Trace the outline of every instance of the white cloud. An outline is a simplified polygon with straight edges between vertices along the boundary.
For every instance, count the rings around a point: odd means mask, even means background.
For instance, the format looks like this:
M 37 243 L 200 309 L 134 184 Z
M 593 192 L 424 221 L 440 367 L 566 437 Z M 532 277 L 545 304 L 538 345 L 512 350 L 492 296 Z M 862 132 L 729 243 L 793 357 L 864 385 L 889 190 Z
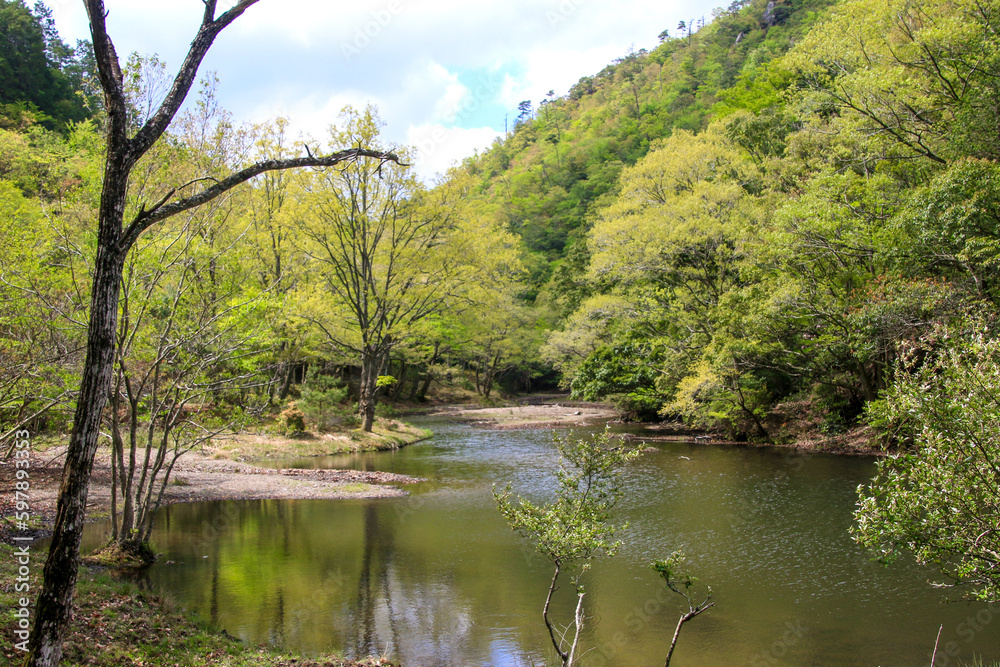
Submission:
M 708 14 L 718 0 L 624 0 L 615 4 L 594 0 L 438 0 L 355 0 L 349 4 L 324 0 L 260 0 L 221 35 L 202 68 L 218 72 L 221 102 L 239 118 L 257 121 L 278 115 L 290 116 L 293 126 L 321 138 L 344 104 L 362 107 L 369 101 L 378 105 L 390 140 L 401 144 L 434 126 L 473 128 L 463 132 L 450 132 L 448 156 L 460 157 L 456 151 L 481 147 L 488 133 L 485 124 L 502 131 L 505 113 L 515 116 L 518 102 L 530 98 L 536 105 L 550 89 L 561 95 L 582 76 L 594 74 L 630 48 L 653 47 L 660 30 Z M 173 68 L 180 63 L 200 21 L 203 8 L 201 0 L 105 0 L 110 32 L 122 57 L 133 51 L 158 54 Z M 70 42 L 89 36 L 86 16 L 79 0 L 50 0 L 59 32 Z M 472 82 L 470 72 L 494 72 L 486 83 Z M 233 3 L 222 1 L 220 11 Z
M 455 118 L 462 110 L 470 94 L 469 89 L 458 81 L 457 75 L 448 74 L 450 81 L 446 84 L 444 93 L 435 105 L 432 118 L 435 120 L 447 120 Z M 441 68 L 443 72 L 447 73 L 447 69 Z
M 417 126 L 410 126 L 407 136 L 407 143 L 416 147 L 417 151 L 414 167 L 421 179 L 428 182 L 437 174 L 446 172 L 448 168 L 477 151 L 481 151 L 490 146 L 501 133 L 491 128 L 477 128 L 473 129 L 451 128 L 438 124 L 424 124 Z

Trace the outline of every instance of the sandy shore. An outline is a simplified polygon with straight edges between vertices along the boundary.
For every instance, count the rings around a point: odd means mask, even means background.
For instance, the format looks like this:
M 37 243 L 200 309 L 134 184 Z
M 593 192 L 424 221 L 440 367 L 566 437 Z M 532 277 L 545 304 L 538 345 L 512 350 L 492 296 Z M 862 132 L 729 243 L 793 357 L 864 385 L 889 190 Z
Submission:
M 164 495 L 163 503 L 242 499 L 301 499 L 386 498 L 408 495 L 404 486 L 424 480 L 403 475 L 371 471 L 282 469 L 261 467 L 259 461 L 264 459 L 289 458 L 343 453 L 359 448 L 388 449 L 416 442 L 427 437 L 427 433 L 397 422 L 388 430 L 372 435 L 373 441 L 359 443 L 344 434 L 295 439 L 259 434 L 244 434 L 224 440 L 213 448 L 189 452 L 177 461 Z M 568 402 L 558 397 L 535 397 L 532 403 L 507 407 L 472 409 L 462 406 L 446 406 L 430 411 L 429 415 L 491 429 L 551 428 L 597 424 L 616 417 L 614 410 L 603 404 Z M 39 537 L 47 535 L 53 525 L 64 458 L 64 447 L 56 446 L 33 454 L 30 475 L 30 497 L 32 526 Z M 96 455 L 88 498 L 88 520 L 104 520 L 110 513 L 111 489 L 110 451 L 103 447 Z M 13 525 L 14 493 L 3 493 L 0 497 L 0 539 L 7 539 Z M 13 489 L 15 480 L 13 461 L 0 462 L 0 489 Z
M 163 504 L 215 500 L 248 499 L 300 499 L 387 498 L 407 495 L 405 485 L 423 481 L 419 478 L 374 471 L 282 469 L 261 467 L 255 464 L 229 458 L 234 453 L 230 450 L 192 451 L 182 456 L 175 465 L 164 495 Z M 30 503 L 31 525 L 36 535 L 42 537 L 49 533 L 54 522 L 64 459 L 64 447 L 54 447 L 47 450 L 35 452 L 30 471 Z M 111 486 L 110 451 L 102 447 L 95 458 L 89 493 L 87 510 L 89 521 L 104 519 L 110 514 Z M 0 488 L 5 490 L 0 499 L 0 539 L 6 540 L 13 525 L 15 470 L 12 461 L 0 462 Z M 296 452 L 292 451 L 288 455 L 295 458 Z
M 617 417 L 617 413 L 610 407 L 605 404 L 568 401 L 561 402 L 557 399 L 551 402 L 504 407 L 471 409 L 460 406 L 446 407 L 430 413 L 430 415 L 485 428 L 502 430 L 538 428 L 551 428 L 592 425 Z

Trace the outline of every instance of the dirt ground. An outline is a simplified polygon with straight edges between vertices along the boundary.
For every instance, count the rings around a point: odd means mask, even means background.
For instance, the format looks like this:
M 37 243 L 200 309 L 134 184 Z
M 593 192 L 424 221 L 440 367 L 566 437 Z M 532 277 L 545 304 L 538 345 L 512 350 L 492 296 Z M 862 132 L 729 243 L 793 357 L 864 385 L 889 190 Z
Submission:
M 353 443 L 347 435 L 325 435 L 302 439 L 292 439 L 263 434 L 245 434 L 225 440 L 210 448 L 188 452 L 177 461 L 164 495 L 163 504 L 212 500 L 249 499 L 385 498 L 408 495 L 404 486 L 424 480 L 402 475 L 370 471 L 282 469 L 268 468 L 252 463 L 267 459 L 300 457 L 344 453 L 360 448 L 393 448 L 421 440 L 427 433 L 397 422 L 390 429 L 372 436 L 380 442 Z M 545 428 L 588 425 L 614 418 L 617 414 L 606 405 L 565 401 L 564 397 L 535 397 L 531 403 L 506 407 L 472 409 L 465 406 L 441 406 L 427 414 L 484 428 L 499 429 Z M 54 446 L 33 453 L 30 472 L 31 526 L 39 537 L 47 535 L 53 525 L 64 456 L 63 446 Z M 101 520 L 110 514 L 111 485 L 110 452 L 103 447 L 96 455 L 88 499 L 88 520 Z M 0 498 L 0 539 L 8 538 L 11 531 L 14 500 L 13 493 L 4 492 Z M 13 461 L 0 461 L 0 490 L 14 489 L 15 479 Z
M 234 448 L 230 447 L 190 452 L 180 457 L 173 470 L 163 498 L 164 504 L 210 500 L 253 499 L 379 498 L 406 496 L 405 485 L 423 481 L 419 478 L 373 471 L 280 469 L 260 467 L 243 461 L 230 459 Z M 45 537 L 53 526 L 64 459 L 64 447 L 56 446 L 43 451 L 35 451 L 31 461 L 29 494 L 31 526 L 37 536 Z M 111 485 L 110 451 L 102 447 L 95 458 L 88 499 L 88 520 L 101 520 L 110 514 Z M 0 518 L 0 539 L 6 539 L 13 525 L 15 471 L 13 461 L 0 461 Z M 253 441 L 248 440 L 235 451 L 250 452 L 257 442 L 265 439 L 254 436 Z M 294 457 L 298 453 L 291 449 L 288 455 Z
M 616 418 L 618 414 L 610 407 L 603 404 L 560 400 L 556 398 L 545 402 L 503 407 L 471 409 L 463 406 L 445 407 L 428 414 L 484 428 L 502 430 L 578 426 L 585 426 Z

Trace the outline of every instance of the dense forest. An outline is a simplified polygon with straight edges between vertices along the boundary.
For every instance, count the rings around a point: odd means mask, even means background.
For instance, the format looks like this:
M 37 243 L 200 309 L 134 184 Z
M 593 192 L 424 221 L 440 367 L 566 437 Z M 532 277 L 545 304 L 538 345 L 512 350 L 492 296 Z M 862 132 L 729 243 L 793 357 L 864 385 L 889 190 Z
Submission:
M 136 418 L 177 403 L 282 411 L 302 395 L 360 401 L 359 418 L 370 424 L 378 396 L 422 401 L 433 385 L 464 386 L 484 396 L 561 384 L 580 399 L 613 399 L 627 418 L 677 420 L 742 440 L 787 441 L 806 435 L 837 435 L 859 423 L 864 407 L 889 387 L 901 346 L 917 346 L 946 324 L 985 325 L 995 306 L 996 222 L 993 218 L 996 147 L 995 17 L 991 5 L 831 3 L 825 0 L 753 1 L 714 11 L 713 20 L 662 32 L 659 46 L 630 53 L 573 86 L 567 96 L 522 103 L 514 130 L 428 188 L 396 166 L 373 178 L 369 163 L 335 176 L 286 173 L 256 177 L 245 189 L 147 234 L 130 256 L 122 310 L 117 381 L 131 389 Z M 104 121 L 87 43 L 71 48 L 59 39 L 45 5 L 8 1 L 2 5 L 5 41 L 0 171 L 2 179 L 4 360 L 0 409 L 4 431 L 26 424 L 64 430 L 77 384 L 94 243 L 89 225 L 97 202 Z M 205 80 L 197 103 L 144 163 L 129 195 L 133 214 L 194 183 L 259 158 L 300 155 L 283 119 L 255 127 L 239 126 L 214 101 L 215 80 Z M 136 118 L 149 114 L 167 86 L 165 65 L 154 56 L 133 54 L 125 77 Z M 377 109 L 347 110 L 328 142 L 380 142 Z M 345 214 L 363 200 L 364 219 Z M 178 386 L 199 389 L 180 399 Z
M 482 202 L 504 203 L 497 215 L 520 237 L 530 284 L 524 295 L 550 327 L 540 352 L 575 396 L 588 399 L 611 398 L 633 418 L 679 420 L 747 440 L 789 442 L 808 434 L 834 436 L 858 424 L 866 407 L 891 385 L 901 351 L 938 347 L 942 327 L 987 328 L 995 313 L 996 225 L 992 190 L 996 172 L 996 8 L 987 3 L 875 3 L 855 1 L 829 8 L 826 3 L 735 3 L 698 31 L 683 25 L 654 49 L 630 54 L 572 88 L 567 98 L 546 100 L 534 114 L 524 113 L 514 133 L 463 167 L 479 181 Z
M 581 399 L 613 399 L 627 418 L 676 420 L 744 440 L 777 441 L 847 432 L 890 384 L 900 350 L 920 345 L 945 325 L 985 326 L 995 307 L 996 223 L 994 219 L 997 99 L 995 18 L 991 5 L 841 3 L 752 1 L 714 11 L 713 20 L 662 32 L 659 46 L 627 54 L 561 96 L 521 104 L 514 130 L 428 188 L 398 165 L 372 175 L 372 164 L 359 164 L 339 175 L 284 173 L 258 176 L 248 187 L 146 234 L 130 256 L 121 311 L 118 381 L 138 420 L 170 405 L 237 406 L 249 412 L 299 410 L 288 401 L 302 397 L 358 401 L 361 422 L 370 424 L 378 398 L 423 400 L 434 385 L 464 386 L 484 396 L 560 384 Z M 104 122 L 87 43 L 70 48 L 59 39 L 45 5 L 8 1 L 2 4 L 5 40 L 0 172 L 2 179 L 4 360 L 0 409 L 4 431 L 26 424 L 64 430 L 77 384 L 94 243 L 89 225 L 97 202 Z M 215 80 L 205 80 L 197 103 L 145 161 L 129 195 L 133 215 L 191 184 L 257 159 L 302 154 L 283 121 L 240 127 L 214 101 Z M 124 75 L 136 119 L 149 114 L 167 86 L 165 65 L 154 56 L 133 54 Z M 346 109 L 327 143 L 380 142 L 378 111 Z
M 670 26 L 652 48 L 629 52 L 559 96 L 520 103 L 512 130 L 427 185 L 409 168 L 416 151 L 384 141 L 378 109 L 346 107 L 322 139 L 292 138 L 287 119 L 240 125 L 217 101 L 218 80 L 209 73 L 159 121 L 175 79 L 156 54 L 133 54 L 119 67 L 112 48 L 64 44 L 44 3 L 0 0 L 0 439 L 10 460 L 22 430 L 58 438 L 72 429 L 81 384 L 107 398 L 107 409 L 81 399 L 65 469 L 77 477 L 76 508 L 82 516 L 97 439 L 110 446 L 114 538 L 143 550 L 173 461 L 204 442 L 254 423 L 286 435 L 358 428 L 362 436 L 392 404 L 461 399 L 488 404 L 516 393 L 561 388 L 578 400 L 612 402 L 625 420 L 668 422 L 733 441 L 889 450 L 871 487 L 861 490 L 853 536 L 888 561 L 907 549 L 989 602 L 1000 597 L 996 566 L 1000 345 L 996 330 L 1000 252 L 1000 3 L 996 0 L 738 0 L 704 20 Z M 111 303 L 110 386 L 82 381 L 97 303 Z M 117 146 L 123 150 L 120 190 L 126 201 L 111 243 L 99 233 Z M 240 2 L 217 18 L 209 0 L 201 33 L 212 38 L 253 2 Z M 497 500 L 515 529 L 547 531 L 511 508 L 508 491 Z M 111 253 L 122 260 L 110 290 L 93 289 Z M 87 405 L 95 405 L 87 448 L 73 449 Z

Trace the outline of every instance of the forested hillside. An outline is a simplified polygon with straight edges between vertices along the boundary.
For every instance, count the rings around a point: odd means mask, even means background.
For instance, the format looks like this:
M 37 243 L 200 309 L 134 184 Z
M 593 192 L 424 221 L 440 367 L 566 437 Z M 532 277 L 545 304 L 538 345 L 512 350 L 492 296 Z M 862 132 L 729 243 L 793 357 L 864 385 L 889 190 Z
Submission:
M 56 31 L 51 11 L 40 1 L 30 10 L 22 0 L 0 0 L 0 126 L 22 128 L 38 123 L 50 129 L 65 128 L 67 123 L 86 119 L 95 111 L 98 101 L 86 81 L 92 73 L 93 58 L 87 43 L 81 43 L 74 49 L 65 44 Z
M 629 53 L 591 77 L 583 77 L 562 99 L 551 94 L 534 109 L 530 101 L 522 102 L 513 132 L 469 166 L 483 182 L 483 191 L 489 200 L 503 205 L 504 223 L 520 234 L 531 257 L 536 288 L 542 285 L 562 257 L 569 256 L 568 265 L 580 266 L 582 249 L 573 247 L 585 235 L 593 206 L 605 195 L 617 191 L 620 171 L 645 156 L 653 145 L 676 130 L 703 131 L 724 93 L 738 82 L 750 83 L 763 73 L 766 63 L 789 49 L 814 24 L 830 0 L 800 0 L 779 3 L 735 1 L 728 9 L 715 10 L 712 22 L 701 28 L 702 19 L 662 33 L 658 47 Z
M 857 423 L 863 408 L 891 384 L 900 351 L 935 346 L 934 332 L 951 323 L 981 329 L 994 315 L 996 258 L 997 8 L 993 4 L 854 0 L 826 10 L 824 3 L 736 3 L 696 33 L 684 26 L 652 51 L 630 54 L 529 115 L 526 104 L 515 132 L 463 168 L 480 180 L 480 194 L 509 229 L 519 234 L 532 282 L 524 296 L 553 327 L 541 352 L 579 399 L 614 398 L 625 412 L 646 420 L 657 416 L 722 430 L 738 440 L 787 441 L 817 432 L 835 436 Z
M 741 439 L 788 440 L 819 431 L 833 436 L 857 424 L 864 407 L 890 385 L 902 343 L 918 347 L 945 324 L 985 325 L 995 306 L 998 40 L 994 5 L 981 3 L 751 0 L 664 30 L 659 46 L 630 53 L 572 87 L 567 96 L 523 103 L 512 131 L 429 189 L 395 166 L 364 165 L 332 177 L 284 173 L 257 177 L 241 191 L 146 234 L 129 261 L 120 335 L 119 383 L 136 388 L 134 419 L 145 419 L 146 392 L 199 386 L 182 404 L 237 404 L 321 422 L 323 400 L 358 401 L 359 419 L 370 424 L 377 398 L 423 400 L 431 386 L 463 386 L 484 396 L 560 383 L 582 399 L 612 398 L 633 419 L 676 419 Z M 47 9 L 15 0 L 0 4 L 7 40 L 0 75 L 31 86 L 2 85 L 4 127 L 0 131 L 3 358 L 0 411 L 4 431 L 33 420 L 35 427 L 63 428 L 78 382 L 94 242 L 92 226 L 100 178 L 103 123 L 84 44 L 72 51 L 56 35 Z M 256 159 L 299 155 L 282 119 L 256 127 L 238 126 L 216 103 L 209 79 L 198 103 L 143 165 L 131 199 L 133 217 L 206 175 L 226 173 Z M 134 55 L 125 79 L 137 119 L 164 84 L 165 68 L 155 57 Z M 328 141 L 315 141 L 313 149 L 360 141 L 380 145 L 377 110 L 346 110 Z M 184 359 L 212 360 L 184 366 L 199 382 L 169 371 Z

